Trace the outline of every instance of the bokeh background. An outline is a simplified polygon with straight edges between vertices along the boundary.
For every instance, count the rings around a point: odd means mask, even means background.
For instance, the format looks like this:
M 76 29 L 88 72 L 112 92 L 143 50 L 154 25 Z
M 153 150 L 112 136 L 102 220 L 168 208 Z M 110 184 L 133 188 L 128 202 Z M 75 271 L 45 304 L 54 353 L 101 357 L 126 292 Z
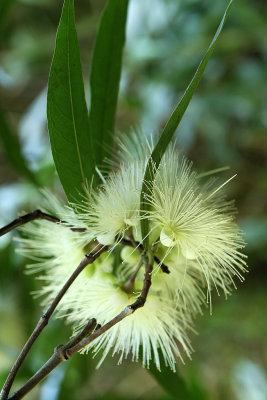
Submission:
M 228 300 L 214 295 L 212 317 L 208 309 L 197 319 L 196 326 L 199 335 L 191 335 L 195 351 L 192 361 L 186 360 L 185 367 L 178 362 L 178 369 L 188 382 L 194 382 L 200 389 L 199 399 L 226 400 L 267 400 L 267 252 L 267 134 L 267 4 L 265 0 L 236 1 L 204 77 L 180 126 L 177 136 L 178 144 L 201 172 L 228 165 L 230 169 L 224 173 L 226 180 L 237 172 L 237 176 L 228 186 L 229 196 L 235 198 L 239 211 L 238 220 L 246 235 L 249 270 L 244 283 L 239 283 Z M 22 211 L 26 212 L 41 206 L 43 200 L 38 188 L 47 187 L 62 196 L 61 190 L 52 160 L 46 124 L 46 87 L 62 2 L 51 0 L 0 0 L 0 102 L 1 112 L 20 145 L 23 156 L 34 177 L 36 184 L 21 171 L 15 157 L 6 152 L 4 146 L 0 146 L 0 225 L 6 224 Z M 129 11 L 128 26 L 117 118 L 117 129 L 122 132 L 137 125 L 148 133 L 159 131 L 183 92 L 215 31 L 226 6 L 226 0 L 131 0 Z M 107 359 L 99 370 L 95 369 L 97 361 L 88 356 L 77 356 L 61 366 L 38 388 L 27 397 L 33 400 L 68 400 L 171 399 L 141 365 L 127 361 L 121 366 L 116 366 L 116 357 Z M 24 273 L 25 260 L 15 252 L 16 244 L 12 239 L 19 233 L 14 232 L 0 239 L 0 383 L 4 379 L 18 352 L 33 328 L 41 312 L 38 302 L 30 293 L 40 286 L 38 280 Z M 78 0 L 76 4 L 76 17 L 87 96 L 89 102 L 89 66 L 92 47 L 101 11 L 105 2 L 101 0 Z M 36 343 L 17 378 L 15 388 L 32 375 L 47 359 L 56 345 L 67 340 L 72 329 L 54 318 Z

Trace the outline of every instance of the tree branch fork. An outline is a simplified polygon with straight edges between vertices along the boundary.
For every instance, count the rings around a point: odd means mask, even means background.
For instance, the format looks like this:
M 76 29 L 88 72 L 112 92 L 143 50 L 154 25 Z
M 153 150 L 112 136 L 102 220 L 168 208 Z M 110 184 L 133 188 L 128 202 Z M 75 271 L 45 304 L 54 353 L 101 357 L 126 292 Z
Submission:
M 85 347 L 125 318 L 131 315 L 139 308 L 144 307 L 151 284 L 151 275 L 153 268 L 154 258 L 143 253 L 142 257 L 142 261 L 145 266 L 145 271 L 143 285 L 140 295 L 132 304 L 127 306 L 111 320 L 102 326 L 98 325 L 96 319 L 90 319 L 84 327 L 69 341 L 64 345 L 58 345 L 55 349 L 53 354 L 45 364 L 19 389 L 10 395 L 9 393 L 15 378 L 22 364 L 34 343 L 44 328 L 48 323 L 50 318 L 61 300 L 71 285 L 86 266 L 93 263 L 102 253 L 108 251 L 108 247 L 99 244 L 94 248 L 94 252 L 89 253 L 84 256 L 80 263 L 63 286 L 49 307 L 41 317 L 29 338 L 24 346 L 10 371 L 0 394 L 0 400 L 17 400 L 21 399 L 37 385 L 60 364 L 70 358 L 76 353 Z M 83 228 L 75 228 L 56 218 L 39 210 L 36 210 L 31 213 L 16 219 L 11 223 L 0 229 L 0 236 L 28 222 L 38 219 L 44 219 L 56 223 L 62 223 L 67 227 L 74 231 L 83 231 Z

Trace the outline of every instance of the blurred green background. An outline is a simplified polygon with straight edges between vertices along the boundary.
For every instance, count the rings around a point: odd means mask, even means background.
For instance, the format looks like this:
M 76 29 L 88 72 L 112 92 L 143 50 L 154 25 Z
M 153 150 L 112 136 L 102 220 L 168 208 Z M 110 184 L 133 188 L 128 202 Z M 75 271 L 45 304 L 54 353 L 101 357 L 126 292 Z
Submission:
M 226 302 L 223 297 L 213 296 L 213 315 L 204 309 L 204 316 L 197 319 L 196 326 L 199 335 L 192 335 L 192 343 L 195 350 L 192 361 L 186 360 L 185 367 L 178 362 L 179 370 L 189 384 L 199 389 L 199 399 L 230 400 L 267 400 L 267 271 L 266 267 L 267 227 L 267 106 L 267 0 L 235 1 L 226 25 L 204 77 L 180 126 L 176 141 L 200 171 L 226 166 L 231 167 L 225 174 L 226 179 L 237 172 L 237 176 L 228 186 L 229 196 L 236 199 L 239 223 L 246 234 L 249 271 L 243 284 L 237 283 L 238 288 Z M 0 226 L 6 224 L 22 210 L 26 212 L 41 206 L 39 187 L 46 187 L 62 195 L 53 164 L 46 126 L 46 87 L 62 2 L 50 0 L 0 0 L 0 106 L 2 110 L 0 129 L 4 129 L 3 116 L 19 142 L 22 154 L 32 175 L 22 170 L 17 149 L 13 155 L 6 152 L 4 146 L 0 146 Z M 147 132 L 158 131 L 170 114 L 173 107 L 183 92 L 215 31 L 226 6 L 225 0 L 131 0 L 128 20 L 126 44 L 117 117 L 117 131 L 129 130 L 130 126 L 140 126 Z M 96 361 L 89 356 L 76 356 L 56 370 L 45 382 L 27 397 L 33 400 L 60 400 L 171 399 L 148 372 L 138 364 L 125 361 L 122 366 L 116 366 L 116 357 L 107 359 L 99 370 L 95 370 Z M 14 232 L 0 239 L 0 383 L 2 383 L 18 352 L 36 323 L 41 311 L 38 302 L 29 294 L 40 286 L 33 276 L 24 275 L 25 260 L 15 252 L 16 245 L 11 239 L 19 233 Z M 104 0 L 78 0 L 76 4 L 76 17 L 87 96 L 89 102 L 89 68 L 92 46 Z M 72 329 L 59 320 L 52 320 L 35 345 L 17 378 L 15 388 L 33 374 L 47 359 L 56 345 L 67 340 Z

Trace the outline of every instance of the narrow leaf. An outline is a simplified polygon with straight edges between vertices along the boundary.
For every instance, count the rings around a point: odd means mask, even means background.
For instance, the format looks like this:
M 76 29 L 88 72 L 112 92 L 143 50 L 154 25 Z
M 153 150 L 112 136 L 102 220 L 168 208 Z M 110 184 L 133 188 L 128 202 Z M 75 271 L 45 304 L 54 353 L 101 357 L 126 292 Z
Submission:
M 190 386 L 186 383 L 182 376 L 178 372 L 174 372 L 170 370 L 167 366 L 166 368 L 164 358 L 161 352 L 159 352 L 160 361 L 161 369 L 160 371 L 156 368 L 155 364 L 151 363 L 149 370 L 150 373 L 166 392 L 171 395 L 174 399 L 183 400 L 196 400 L 205 399 L 202 397 L 198 397 L 198 393 Z
M 125 40 L 125 30 L 127 15 L 128 0 L 109 0 L 103 12 L 94 47 L 90 76 L 91 98 L 91 105 L 89 117 L 89 121 L 90 133 L 94 143 L 96 162 L 100 168 L 106 156 L 110 155 L 112 147 L 113 135 L 115 120 L 115 115 L 118 95 L 121 70 L 123 48 Z
M 205 70 L 207 64 L 214 50 L 216 43 L 221 32 L 232 4 L 232 0 L 231 0 L 223 16 L 219 26 L 213 38 L 193 77 L 184 94 L 165 126 L 155 147 L 151 155 L 146 168 L 141 195 L 140 204 L 141 214 L 144 215 L 149 210 L 149 206 L 145 200 L 151 189 L 150 183 L 153 182 L 154 177 L 163 155 L 167 148 L 188 106 Z M 142 236 L 146 245 L 148 244 L 148 240 L 147 236 L 149 231 L 148 220 L 144 218 L 141 221 Z
M 84 88 L 80 58 L 80 54 L 75 25 L 74 8 L 74 4 L 73 0 L 65 0 L 59 25 L 56 37 L 56 44 L 48 82 L 47 111 L 48 126 L 53 157 L 60 180 L 67 196 L 70 201 L 78 201 L 81 197 L 83 190 L 83 185 L 91 182 L 93 176 L 94 166 L 94 157 L 89 135 L 88 116 L 87 108 L 85 99 Z
M 149 371 L 151 374 L 163 389 L 175 399 L 184 400 L 191 400 L 191 397 L 184 380 L 176 373 L 172 372 L 169 368 L 165 367 L 161 368 L 161 371 L 158 371 L 154 364 L 151 364 Z
M 19 173 L 23 175 L 34 183 L 37 183 L 34 175 L 28 168 L 24 158 L 21 151 L 20 144 L 15 134 L 12 130 L 8 122 L 5 117 L 3 110 L 0 107 L 0 138 L 2 142 L 4 150 L 8 159 L 11 164 Z

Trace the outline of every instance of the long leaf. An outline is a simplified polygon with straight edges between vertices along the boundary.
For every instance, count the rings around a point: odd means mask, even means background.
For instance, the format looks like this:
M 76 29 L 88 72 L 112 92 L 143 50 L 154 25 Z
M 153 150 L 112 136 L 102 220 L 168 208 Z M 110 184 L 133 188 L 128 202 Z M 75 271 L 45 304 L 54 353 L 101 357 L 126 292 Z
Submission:
M 205 70 L 207 64 L 214 50 L 216 43 L 221 32 L 232 4 L 233 0 L 231 0 L 223 16 L 219 26 L 212 40 L 194 75 L 183 96 L 165 126 L 153 151 L 148 162 L 145 173 L 140 201 L 141 214 L 144 216 L 149 209 L 149 205 L 145 200 L 151 189 L 151 184 L 153 181 L 155 174 L 163 155 L 167 148 L 188 106 Z M 149 228 L 147 219 L 143 218 L 141 221 L 142 236 L 146 247 L 148 244 L 148 237 Z
M 169 394 L 175 399 L 180 400 L 194 400 L 191 396 L 190 392 L 185 382 L 181 376 L 177 372 L 173 372 L 168 368 L 164 366 L 161 367 L 161 371 L 158 371 L 154 364 L 151 364 L 149 371 L 151 374 L 160 385 Z
M 67 196 L 70 201 L 79 201 L 83 192 L 84 185 L 91 182 L 93 175 L 95 165 L 94 160 L 93 148 L 91 144 L 89 135 L 88 116 L 87 108 L 85 99 L 84 88 L 80 58 L 80 54 L 75 25 L 74 10 L 74 4 L 73 0 L 65 0 L 59 25 L 56 37 L 56 44 L 48 82 L 47 111 L 48 126 L 53 157 L 60 180 Z
M 1 140 L 7 157 L 12 166 L 21 174 L 30 179 L 33 183 L 37 183 L 36 179 L 33 173 L 29 169 L 23 156 L 21 151 L 20 144 L 16 136 L 12 130 L 4 114 L 2 109 L 0 107 L 0 140 Z
M 159 355 L 161 368 L 160 372 L 152 362 L 149 369 L 150 373 L 155 379 L 165 390 L 169 394 L 175 399 L 180 400 L 207 400 L 208 397 L 204 394 L 204 390 L 200 387 L 196 388 L 196 383 L 189 379 L 187 383 L 181 375 L 177 371 L 175 372 L 171 371 L 165 364 L 164 358 L 160 350 Z
M 89 124 L 90 130 L 94 143 L 96 162 L 98 166 L 101 166 L 106 156 L 110 155 L 112 146 L 116 107 L 119 89 L 123 48 L 125 40 L 125 29 L 127 14 L 128 0 L 109 0 L 103 12 L 94 47 L 90 76 L 91 98 L 91 105 L 89 117 Z

